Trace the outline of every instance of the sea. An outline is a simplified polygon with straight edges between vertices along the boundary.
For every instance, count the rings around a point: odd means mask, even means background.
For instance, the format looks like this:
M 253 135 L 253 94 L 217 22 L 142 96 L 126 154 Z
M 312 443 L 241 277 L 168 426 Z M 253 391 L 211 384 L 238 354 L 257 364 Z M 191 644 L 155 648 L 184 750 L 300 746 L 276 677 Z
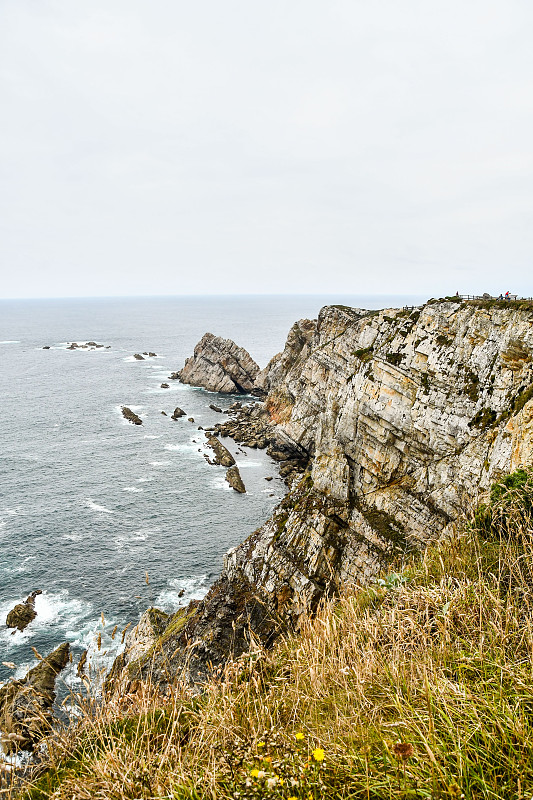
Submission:
M 71 644 L 73 660 L 61 676 L 59 694 L 78 689 L 77 662 L 84 649 L 93 674 L 102 674 L 120 651 L 123 629 L 134 624 L 150 605 L 171 613 L 195 598 L 203 597 L 220 572 L 224 553 L 241 542 L 266 520 L 286 490 L 275 463 L 264 453 L 224 440 L 234 454 L 247 490 L 243 496 L 233 491 L 225 481 L 225 468 L 207 464 L 204 429 L 226 418 L 208 407 L 212 403 L 225 409 L 240 397 L 212 393 L 167 379 L 171 372 L 179 370 L 205 331 L 232 339 L 247 349 L 262 368 L 282 348 L 291 325 L 299 318 L 316 318 L 322 305 L 337 303 L 366 308 L 394 307 L 423 302 L 419 297 L 377 296 L 261 296 L 227 296 L 13 300 L 0 300 L 0 683 L 23 676 L 36 662 L 35 652 L 45 656 L 65 640 Z M 22 632 L 9 630 L 4 623 L 9 610 L 35 590 L 42 590 L 35 603 L 37 618 Z M 127 422 L 120 411 L 125 404 L 143 419 L 142 427 Z M 68 349 L 69 344 L 93 341 L 105 347 Z M 175 422 L 170 416 L 177 405 L 187 414 Z M 134 353 L 157 353 L 137 361 Z

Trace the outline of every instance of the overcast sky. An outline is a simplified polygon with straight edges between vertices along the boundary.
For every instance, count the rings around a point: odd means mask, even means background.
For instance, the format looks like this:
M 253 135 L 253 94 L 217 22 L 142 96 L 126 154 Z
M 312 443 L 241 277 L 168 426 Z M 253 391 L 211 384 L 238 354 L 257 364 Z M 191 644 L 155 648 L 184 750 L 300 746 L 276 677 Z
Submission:
M 533 292 L 533 2 L 527 0 L 135 0 L 0 0 L 0 294 L 4 297 L 229 293 L 396 293 L 439 295 L 452 292 Z

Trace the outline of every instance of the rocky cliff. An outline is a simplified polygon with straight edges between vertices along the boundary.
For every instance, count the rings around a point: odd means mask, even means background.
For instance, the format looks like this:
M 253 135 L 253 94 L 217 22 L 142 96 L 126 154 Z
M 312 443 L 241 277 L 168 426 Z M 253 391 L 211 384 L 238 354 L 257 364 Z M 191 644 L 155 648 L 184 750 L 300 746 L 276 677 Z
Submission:
M 254 381 L 259 371 L 259 367 L 246 350 L 238 346 L 231 340 L 215 336 L 210 333 L 206 333 L 195 347 L 193 356 L 187 359 L 183 368 L 178 374 L 179 379 L 184 383 L 205 388 L 210 391 L 229 393 L 248 393 L 253 389 Z
M 256 638 L 267 645 L 286 627 L 298 629 L 300 616 L 313 611 L 323 596 L 370 580 L 391 558 L 421 547 L 446 532 L 473 498 L 504 473 L 531 462 L 533 451 L 533 308 L 507 303 L 468 303 L 430 300 L 422 309 L 369 311 L 338 306 L 322 308 L 317 323 L 298 323 L 290 332 L 286 349 L 258 376 L 259 388 L 269 393 L 255 423 L 261 427 L 264 445 L 299 467 L 290 471 L 290 491 L 269 520 L 240 545 L 226 555 L 222 575 L 205 598 L 168 618 L 162 631 L 155 633 L 140 657 L 133 657 L 135 634 L 109 680 L 112 688 L 149 673 L 162 682 L 179 675 L 192 684 L 201 684 L 212 669 L 245 651 Z M 250 425 L 250 412 L 241 424 Z

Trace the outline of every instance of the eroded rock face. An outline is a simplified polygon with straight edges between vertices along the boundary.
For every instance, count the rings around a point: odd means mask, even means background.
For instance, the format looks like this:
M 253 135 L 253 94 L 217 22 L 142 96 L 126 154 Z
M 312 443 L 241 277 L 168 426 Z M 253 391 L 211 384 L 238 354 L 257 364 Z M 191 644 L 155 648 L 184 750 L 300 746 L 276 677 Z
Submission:
M 298 630 L 302 615 L 312 613 L 321 598 L 344 587 L 367 583 L 396 555 L 419 548 L 451 529 L 459 514 L 500 476 L 533 461 L 533 311 L 500 305 L 438 301 L 414 310 L 387 309 L 378 312 L 335 306 L 322 308 L 313 335 L 306 339 L 296 358 L 276 359 L 262 383 L 270 388 L 265 404 L 270 429 L 270 449 L 295 462 L 290 491 L 269 520 L 226 556 L 223 573 L 203 601 L 181 613 L 179 631 L 168 635 L 161 655 L 140 667 L 140 674 L 153 669 L 155 678 L 165 682 L 165 668 L 194 684 L 201 683 L 213 668 L 245 651 L 255 636 L 268 645 L 286 627 Z M 251 436 L 264 410 L 257 411 L 257 419 L 244 410 L 229 424 Z
M 290 331 L 283 352 L 273 357 L 265 368 L 257 374 L 254 384 L 254 394 L 265 395 L 278 384 L 282 381 L 289 371 L 293 369 L 298 361 L 303 362 L 309 356 L 311 342 L 316 330 L 316 320 L 303 319 L 295 322 Z
M 255 378 L 259 371 L 259 367 L 246 350 L 238 346 L 231 340 L 215 336 L 210 333 L 206 333 L 195 347 L 193 356 L 187 359 L 182 370 L 178 373 L 180 380 L 184 383 L 205 388 L 210 391 L 226 393 L 248 393 L 252 391 Z
M 30 670 L 24 679 L 10 682 L 0 688 L 0 729 L 4 733 L 1 742 L 4 752 L 10 753 L 20 749 L 31 750 L 50 729 L 52 714 L 52 708 L 55 698 L 55 680 L 60 671 L 66 666 L 69 656 L 69 643 L 64 643 Z

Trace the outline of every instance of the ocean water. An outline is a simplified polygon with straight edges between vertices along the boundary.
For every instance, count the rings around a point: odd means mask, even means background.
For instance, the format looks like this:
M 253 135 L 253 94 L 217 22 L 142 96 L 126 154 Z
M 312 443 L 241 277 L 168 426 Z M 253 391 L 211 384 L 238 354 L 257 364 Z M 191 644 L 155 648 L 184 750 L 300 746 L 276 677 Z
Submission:
M 420 302 L 420 298 L 378 297 L 247 297 L 131 298 L 16 301 L 0 301 L 0 390 L 2 433 L 0 447 L 0 681 L 23 676 L 35 662 L 32 647 L 44 655 L 65 640 L 71 643 L 75 661 L 62 676 L 63 687 L 76 687 L 76 660 L 86 647 L 93 670 L 106 668 L 120 649 L 120 632 L 152 604 L 171 612 L 204 594 L 220 572 L 223 554 L 263 523 L 286 491 L 275 464 L 264 452 L 242 448 L 224 440 L 236 457 L 248 493 L 239 496 L 224 482 L 225 469 L 206 464 L 203 428 L 224 418 L 208 408 L 211 402 L 226 408 L 236 397 L 222 396 L 169 381 L 170 389 L 159 388 L 171 371 L 178 370 L 206 330 L 236 340 L 263 366 L 282 348 L 290 326 L 297 318 L 316 317 L 322 305 L 332 302 L 374 308 Z M 36 599 L 37 618 L 22 632 L 13 632 L 4 625 L 7 612 L 36 588 L 44 592 Z M 144 421 L 137 427 L 122 419 L 121 405 L 130 406 Z M 68 351 L 67 343 L 92 341 L 110 348 Z M 133 353 L 154 350 L 158 357 L 135 361 Z M 170 415 L 178 404 L 188 416 L 173 422 Z

